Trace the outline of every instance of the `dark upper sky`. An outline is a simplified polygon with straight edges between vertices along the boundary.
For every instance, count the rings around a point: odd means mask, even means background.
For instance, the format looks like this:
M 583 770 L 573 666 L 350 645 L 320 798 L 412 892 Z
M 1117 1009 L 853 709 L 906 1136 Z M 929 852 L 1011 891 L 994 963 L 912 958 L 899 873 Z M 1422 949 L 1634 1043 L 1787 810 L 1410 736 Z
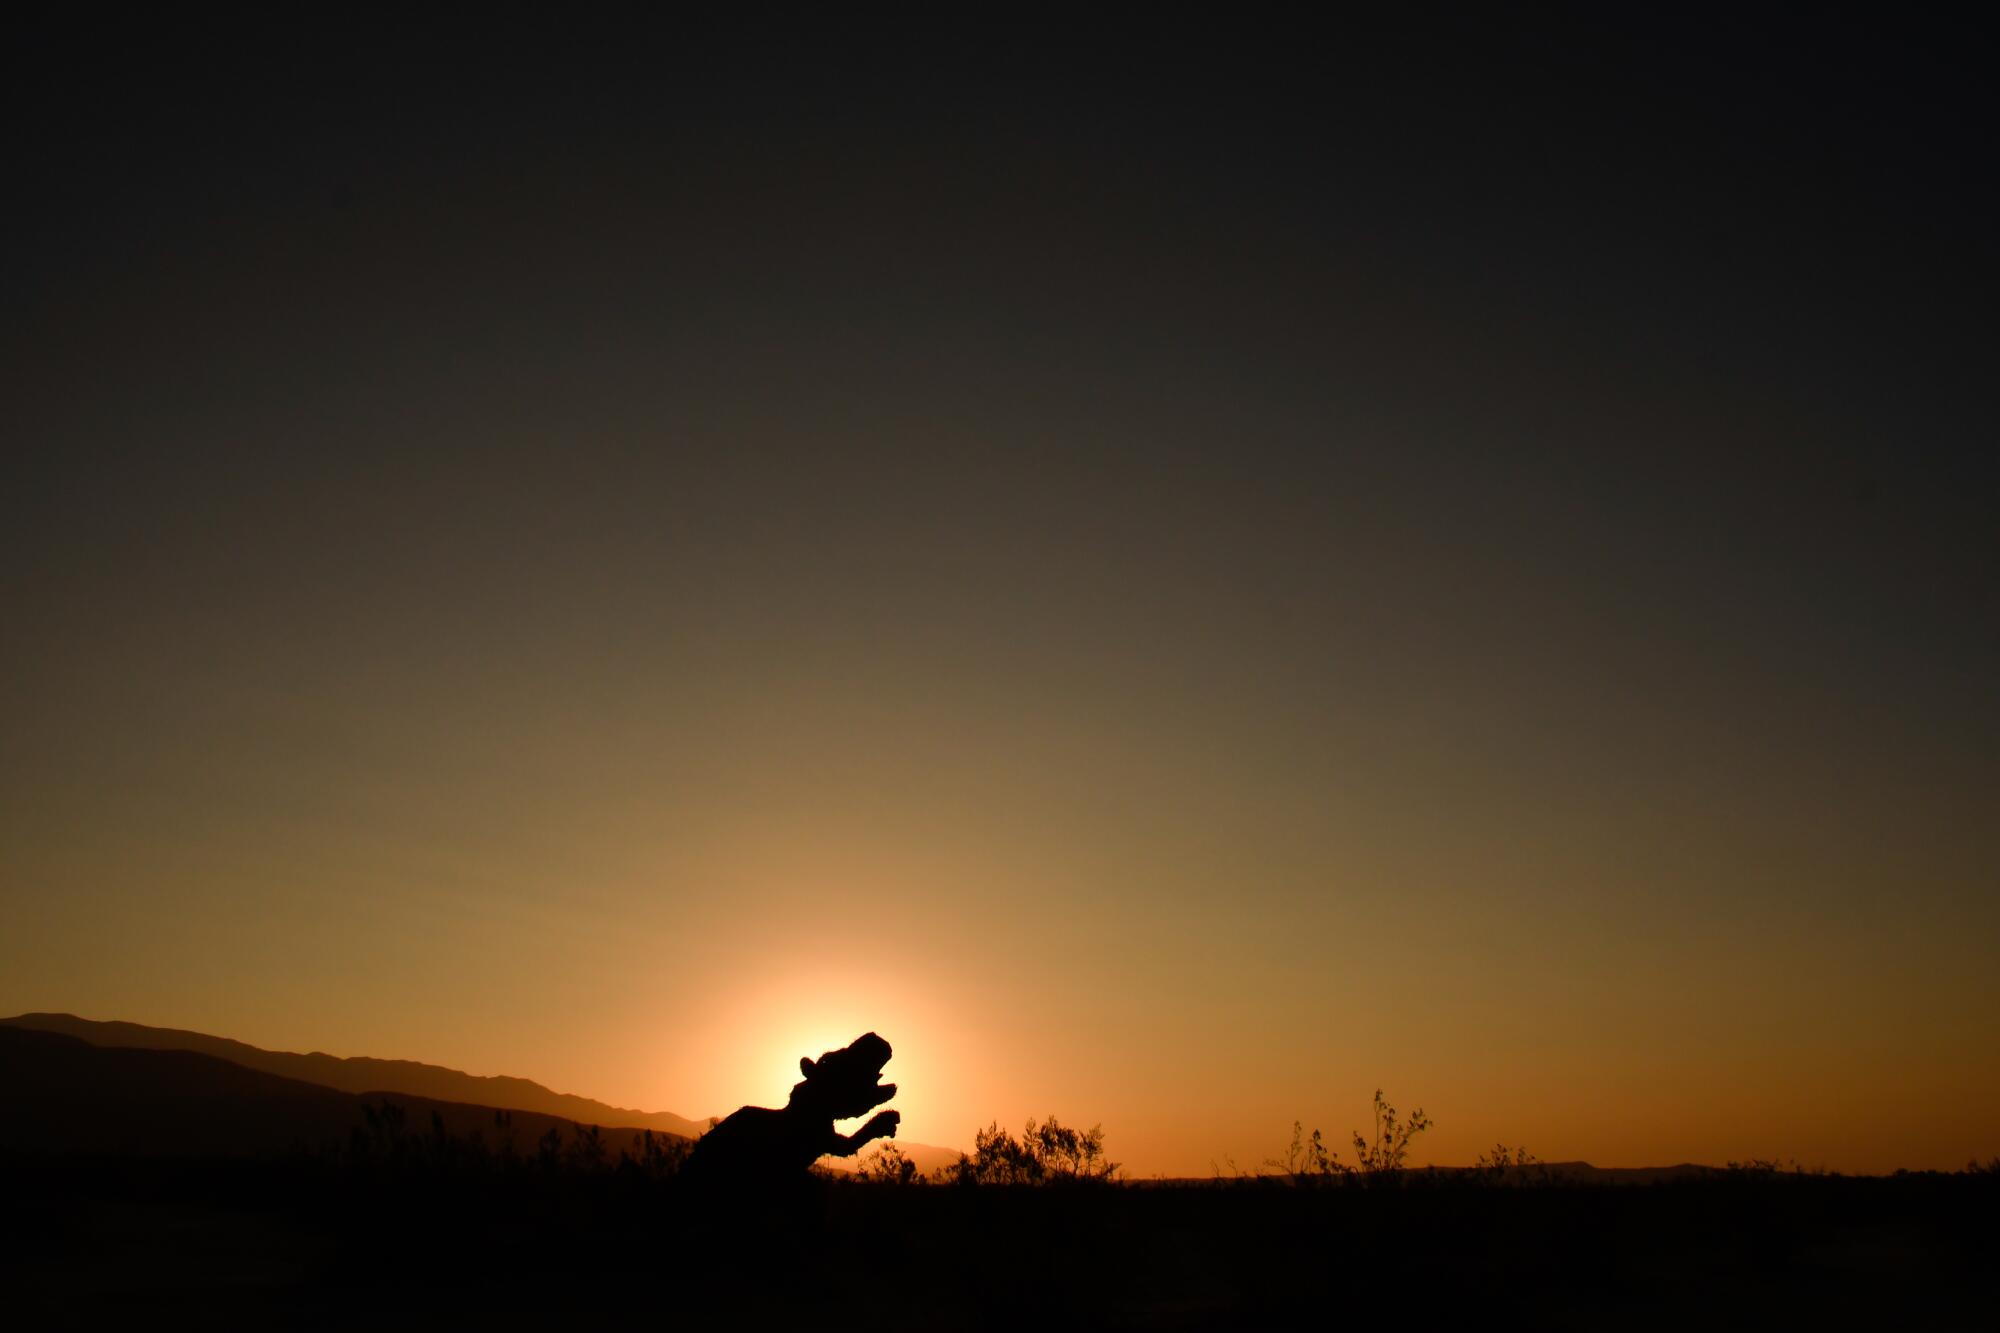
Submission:
M 1669 915 L 1832 913 L 1845 940 L 1906 909 L 1936 928 L 1910 948 L 1992 953 L 2000 614 L 1995 599 L 1989 99 L 1972 35 L 1923 19 L 1660 10 L 1515 19 L 1428 14 L 1288 29 L 1280 20 L 798 24 L 783 18 L 624 32 L 609 24 L 243 26 L 173 19 L 20 33 L 9 57 L 4 436 L 6 890 L 120 921 L 138 899 L 229 917 L 257 894 L 151 883 L 167 863 L 204 884 L 256 880 L 321 838 L 408 824 L 436 855 L 314 871 L 311 904 L 499 856 L 520 827 L 565 823 L 551 789 L 696 803 L 716 821 L 774 808 L 850 853 L 956 810 L 969 834 L 925 864 L 997 866 L 992 847 L 1047 836 L 1106 919 L 1169 902 L 1195 939 L 1212 910 L 1278 915 L 1328 875 L 1520 907 L 1640 898 Z M 1142 868 L 1187 827 L 1260 849 L 1236 881 Z M 258 830 L 263 859 L 169 852 L 208 827 Z M 72 976 L 80 928 L 51 907 L 41 954 Z M 891 905 L 951 917 L 974 899 L 937 883 Z M 1950 999 L 1993 1021 L 1992 987 L 1945 967 Z M 1541 873 L 1543 848 L 1574 841 L 1610 860 Z M 101 991 L 115 1008 L 181 995 L 162 968 L 155 990 Z M 675 862 L 658 893 L 692 895 L 703 873 Z M 1653 929 L 1641 907 L 1578 932 Z M 1102 794 L 1144 770 L 1128 808 Z M 1452 849 L 1413 869 L 1412 839 Z M 825 792 L 871 793 L 866 816 Z

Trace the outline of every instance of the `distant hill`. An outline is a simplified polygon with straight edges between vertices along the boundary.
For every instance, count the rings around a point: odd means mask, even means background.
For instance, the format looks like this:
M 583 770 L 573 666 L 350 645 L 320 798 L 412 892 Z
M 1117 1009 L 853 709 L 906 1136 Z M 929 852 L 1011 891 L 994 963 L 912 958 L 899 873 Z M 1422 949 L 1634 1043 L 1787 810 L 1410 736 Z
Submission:
M 559 1093 L 527 1079 L 505 1076 L 478 1076 L 439 1066 L 410 1061 L 270 1051 L 230 1039 L 189 1031 L 151 1027 L 127 1022 L 99 1022 L 61 1013 L 31 1013 L 0 1020 L 0 1026 L 60 1033 L 99 1047 L 190 1051 L 215 1057 L 249 1069 L 348 1093 L 390 1092 L 448 1102 L 532 1112 L 573 1122 L 623 1128 L 641 1128 L 693 1138 L 705 1132 L 708 1124 L 670 1113 L 629 1110 L 571 1094 Z
M 1687 1163 L 1661 1167 L 1596 1167 L 1586 1161 L 1550 1163 L 1526 1168 L 1510 1168 L 1509 1175 L 1536 1178 L 1543 1173 L 1577 1184 L 1604 1184 L 1647 1185 L 1679 1180 L 1704 1178 L 1715 1174 L 1717 1168 Z
M 528 1079 L 506 1076 L 478 1076 L 439 1066 L 412 1061 L 272 1051 L 227 1038 L 192 1031 L 154 1027 L 130 1022 L 90 1020 L 66 1013 L 29 1013 L 0 1020 L 0 1030 L 12 1028 L 62 1034 L 96 1047 L 196 1052 L 251 1070 L 344 1093 L 390 1093 L 440 1102 L 535 1113 L 555 1120 L 622 1129 L 641 1129 L 693 1138 L 707 1131 L 708 1123 L 669 1113 L 627 1110 L 571 1094 L 559 1093 Z M 960 1151 L 898 1140 L 898 1147 L 927 1175 L 958 1160 Z M 852 1170 L 856 1159 L 825 1158 L 824 1163 L 838 1170 Z
M 529 1111 L 511 1110 L 503 1128 L 494 1108 L 373 1090 L 364 1097 L 259 1071 L 198 1052 L 95 1046 L 68 1035 L 0 1024 L 0 1149 L 23 1152 L 82 1152 L 152 1157 L 254 1157 L 341 1144 L 364 1122 L 362 1106 L 389 1103 L 403 1108 L 409 1133 L 430 1133 L 434 1114 L 453 1137 L 479 1135 L 494 1148 L 508 1138 L 526 1156 L 552 1128 L 567 1142 L 574 1136 L 572 1121 Z M 612 1127 L 601 1134 L 608 1155 L 635 1149 L 642 1130 Z

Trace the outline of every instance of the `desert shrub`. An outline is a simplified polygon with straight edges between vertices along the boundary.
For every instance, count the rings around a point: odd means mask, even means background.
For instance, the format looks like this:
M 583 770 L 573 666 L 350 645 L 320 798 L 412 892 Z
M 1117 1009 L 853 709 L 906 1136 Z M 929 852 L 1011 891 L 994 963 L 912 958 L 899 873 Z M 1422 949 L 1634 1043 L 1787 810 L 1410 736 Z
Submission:
M 1295 1120 L 1290 1144 L 1283 1158 L 1267 1159 L 1265 1166 L 1288 1177 L 1295 1185 L 1306 1186 L 1320 1185 L 1348 1176 L 1354 1169 L 1339 1160 L 1337 1152 L 1326 1148 L 1321 1130 L 1315 1129 L 1306 1137 L 1301 1122 Z
M 1320 1130 L 1304 1136 L 1302 1123 L 1295 1121 L 1290 1147 L 1283 1158 L 1267 1160 L 1266 1167 L 1301 1185 L 1319 1185 L 1335 1180 L 1356 1180 L 1370 1184 L 1397 1183 L 1402 1179 L 1410 1146 L 1416 1137 L 1432 1126 L 1421 1107 L 1403 1120 L 1378 1087 L 1373 1098 L 1372 1138 L 1355 1131 L 1351 1134 L 1357 1162 L 1352 1167 L 1339 1160 L 1337 1151 L 1327 1148 Z
M 1723 1173 L 1727 1178 L 1747 1180 L 1769 1180 L 1781 1177 L 1801 1178 L 1809 1176 L 1820 1177 L 1830 1174 L 1825 1167 L 1807 1168 L 1795 1159 L 1785 1158 L 1755 1158 L 1742 1161 L 1731 1160 L 1724 1165 Z
M 592 1171 L 602 1169 L 606 1160 L 606 1151 L 600 1128 L 595 1124 L 572 1126 L 572 1134 L 567 1150 L 567 1165 L 575 1170 Z
M 650 1180 L 662 1180 L 677 1174 L 693 1147 L 693 1141 L 682 1137 L 655 1133 L 649 1129 L 642 1131 L 633 1154 L 621 1151 L 619 1167 Z
M 1385 1179 L 1393 1178 L 1404 1169 L 1410 1144 L 1417 1136 L 1431 1127 L 1431 1122 L 1420 1107 L 1406 1120 L 1400 1120 L 1394 1107 L 1385 1100 L 1382 1090 L 1377 1088 L 1373 1101 L 1373 1136 L 1371 1141 L 1355 1130 L 1352 1141 L 1357 1155 L 1359 1170 L 1367 1176 Z
M 407 1138 L 404 1131 L 406 1112 L 402 1106 L 388 1102 L 371 1104 L 364 1101 L 360 1104 L 364 1122 L 350 1131 L 349 1152 L 356 1158 L 402 1159 L 407 1153 Z
M 1058 1182 L 1108 1179 L 1117 1173 L 1118 1165 L 1105 1159 L 1103 1145 L 1104 1134 L 1101 1125 L 1082 1131 L 1063 1126 L 1052 1116 L 1038 1126 L 1031 1118 L 1025 1128 L 1023 1144 L 1042 1165 L 1046 1178 Z
M 899 1185 L 922 1183 L 923 1179 L 913 1162 L 894 1141 L 880 1144 L 860 1163 L 855 1172 L 856 1178 L 873 1183 Z
M 1034 1185 L 1093 1183 L 1115 1179 L 1119 1165 L 1104 1157 L 1102 1125 L 1083 1132 L 1062 1125 L 1053 1115 L 1039 1125 L 1031 1117 L 1019 1140 L 995 1122 L 975 1133 L 975 1150 L 941 1172 L 943 1179 L 961 1185 Z
M 1040 1165 L 1022 1143 L 997 1125 L 997 1121 L 975 1133 L 975 1148 L 970 1155 L 962 1154 L 957 1162 L 946 1170 L 946 1176 L 953 1183 L 964 1185 L 1034 1184 L 1041 1182 Z
M 1472 1164 L 1471 1179 L 1490 1185 L 1525 1184 L 1529 1182 L 1544 1183 L 1549 1179 L 1549 1171 L 1541 1159 L 1519 1144 L 1511 1148 L 1503 1143 L 1495 1143 L 1491 1152 L 1481 1153 L 1478 1160 Z

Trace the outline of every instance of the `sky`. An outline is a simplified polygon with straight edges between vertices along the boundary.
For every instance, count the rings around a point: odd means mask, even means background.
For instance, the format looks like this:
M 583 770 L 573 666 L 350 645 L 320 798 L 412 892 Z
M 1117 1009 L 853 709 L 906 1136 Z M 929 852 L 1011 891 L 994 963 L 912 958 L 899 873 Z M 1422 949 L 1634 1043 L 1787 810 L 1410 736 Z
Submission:
M 750 18 L 652 31 L 532 23 L 464 28 L 28 27 L 10 60 L 0 408 L 0 1011 L 54 1010 L 220 1033 L 269 1047 L 424 1060 L 691 1117 L 782 1101 L 801 1056 L 881 1031 L 908 1140 L 962 1147 L 989 1121 L 1103 1124 L 1110 1154 L 1139 1176 L 1255 1169 L 1303 1122 L 1343 1145 L 1377 1089 L 1436 1121 L 1417 1156 L 1464 1164 L 1497 1141 L 1609 1167 L 1781 1157 L 1851 1171 L 1954 1166 L 2000 1151 L 2000 647 L 1987 100 L 1968 38 L 1925 19 L 1755 21 L 1637 6 L 1512 19 L 1426 12 L 1323 29 L 1143 16 L 1102 25 Z

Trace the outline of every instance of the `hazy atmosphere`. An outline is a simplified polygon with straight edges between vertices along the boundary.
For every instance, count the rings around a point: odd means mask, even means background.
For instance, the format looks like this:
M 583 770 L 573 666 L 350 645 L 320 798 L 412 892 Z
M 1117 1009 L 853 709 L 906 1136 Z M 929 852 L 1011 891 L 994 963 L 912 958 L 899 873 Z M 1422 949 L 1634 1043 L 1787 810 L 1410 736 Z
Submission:
M 1940 39 L 1933 74 L 1842 30 L 1717 58 L 1694 27 L 1565 23 L 1471 30 L 1450 47 L 1415 22 L 1250 46 L 1189 31 L 946 34 L 692 29 L 618 53 L 530 30 L 317 49 L 221 47 L 175 73 L 140 34 L 54 53 L 11 103 L 0 462 L 0 1006 L 195 1029 L 283 1050 L 417 1059 L 693 1118 L 782 1100 L 799 1060 L 877 1030 L 892 1040 L 904 1139 L 961 1148 L 990 1120 L 1103 1123 L 1110 1154 L 1137 1176 L 1254 1168 L 1303 1120 L 1344 1141 L 1378 1087 L 1435 1119 L 1422 1159 L 1466 1164 L 1497 1139 L 1605 1167 L 1783 1157 L 1851 1172 L 1955 1166 L 2000 1149 L 2000 654 L 1989 213 L 1968 147 L 1973 62 Z

